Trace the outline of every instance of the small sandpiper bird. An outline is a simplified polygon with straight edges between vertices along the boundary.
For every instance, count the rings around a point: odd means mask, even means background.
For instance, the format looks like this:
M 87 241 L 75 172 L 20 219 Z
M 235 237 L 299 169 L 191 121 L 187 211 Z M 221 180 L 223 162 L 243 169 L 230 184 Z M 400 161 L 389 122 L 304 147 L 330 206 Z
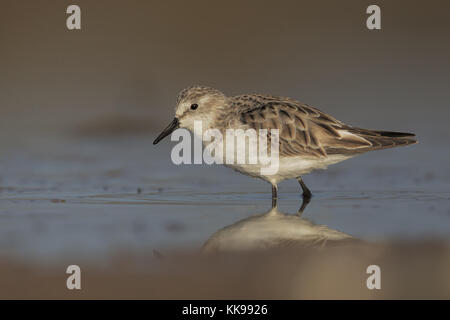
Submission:
M 325 169 L 329 165 L 337 163 L 368 151 L 377 150 L 412 144 L 416 143 L 415 134 L 396 132 L 371 130 L 354 127 L 346 124 L 321 111 L 316 108 L 289 98 L 268 95 L 250 94 L 228 97 L 218 90 L 208 87 L 194 86 L 182 90 L 178 97 L 174 119 L 153 142 L 154 145 L 178 128 L 185 128 L 194 133 L 194 121 L 202 121 L 204 130 L 215 128 L 223 131 L 227 129 L 256 129 L 279 130 L 279 169 L 276 174 L 266 175 L 260 173 L 261 164 L 224 164 L 246 175 L 262 179 L 272 184 L 272 204 L 276 206 L 277 192 L 277 183 L 287 179 L 297 179 L 303 191 L 303 200 L 308 203 L 312 194 L 303 181 L 301 176 L 317 169 Z

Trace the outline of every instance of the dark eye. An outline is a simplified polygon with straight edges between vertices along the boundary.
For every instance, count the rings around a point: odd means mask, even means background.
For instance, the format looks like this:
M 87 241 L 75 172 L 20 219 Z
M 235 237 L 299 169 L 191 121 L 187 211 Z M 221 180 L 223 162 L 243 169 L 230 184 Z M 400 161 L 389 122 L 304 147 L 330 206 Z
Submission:
M 198 104 L 192 104 L 190 108 L 193 110 L 196 110 L 198 108 Z

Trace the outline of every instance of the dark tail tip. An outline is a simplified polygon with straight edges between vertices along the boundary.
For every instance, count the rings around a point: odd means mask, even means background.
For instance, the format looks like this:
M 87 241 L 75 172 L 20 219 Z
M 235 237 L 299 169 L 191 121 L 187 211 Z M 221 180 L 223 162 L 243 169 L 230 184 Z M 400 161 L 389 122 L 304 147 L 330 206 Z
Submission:
M 396 132 L 386 131 L 376 131 L 377 134 L 379 134 L 384 137 L 396 138 L 409 137 L 415 137 L 415 134 L 411 133 Z

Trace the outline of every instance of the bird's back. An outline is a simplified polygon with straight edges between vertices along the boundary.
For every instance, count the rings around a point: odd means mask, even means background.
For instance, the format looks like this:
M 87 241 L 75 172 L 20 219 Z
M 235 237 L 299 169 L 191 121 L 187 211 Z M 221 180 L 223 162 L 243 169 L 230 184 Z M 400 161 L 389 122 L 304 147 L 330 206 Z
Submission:
M 265 95 L 253 94 L 236 96 L 229 99 L 238 114 L 241 124 L 246 127 L 257 130 L 262 129 L 279 129 L 280 157 L 306 157 L 319 158 L 339 154 L 352 156 L 364 152 L 412 144 L 417 142 L 414 134 L 408 133 L 362 129 L 348 125 L 340 121 L 316 108 L 289 98 Z

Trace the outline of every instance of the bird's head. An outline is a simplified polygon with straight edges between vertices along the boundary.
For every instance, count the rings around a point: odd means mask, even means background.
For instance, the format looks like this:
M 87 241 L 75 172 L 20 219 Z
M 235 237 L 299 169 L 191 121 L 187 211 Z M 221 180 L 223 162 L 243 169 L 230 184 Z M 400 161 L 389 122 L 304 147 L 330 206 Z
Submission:
M 175 117 L 172 121 L 155 140 L 152 144 L 156 144 L 171 133 L 178 128 L 185 128 L 191 131 L 194 129 L 194 121 L 202 121 L 202 126 L 204 130 L 212 128 L 217 118 L 221 116 L 222 112 L 227 106 L 227 98 L 223 93 L 215 89 L 207 87 L 196 86 L 184 89 L 179 93 L 175 110 Z

